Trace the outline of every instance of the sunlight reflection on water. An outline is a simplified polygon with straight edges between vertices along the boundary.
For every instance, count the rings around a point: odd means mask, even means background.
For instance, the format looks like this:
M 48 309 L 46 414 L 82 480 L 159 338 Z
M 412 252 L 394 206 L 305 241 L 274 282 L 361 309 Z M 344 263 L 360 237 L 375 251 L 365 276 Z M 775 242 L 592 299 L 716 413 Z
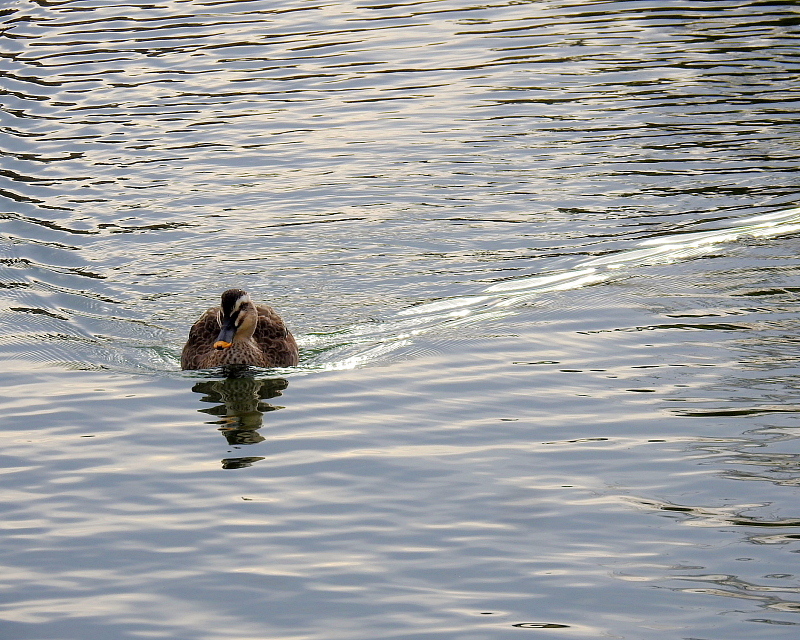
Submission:
M 797 193 L 797 15 L 787 3 L 502 2 L 482 5 L 436 0 L 400 4 L 217 2 L 19 1 L 2 9 L 4 71 L 0 187 L 0 334 L 4 536 L 0 561 L 8 596 L 0 606 L 5 636 L 19 640 L 149 637 L 174 640 L 464 638 L 704 638 L 794 640 L 797 621 L 796 531 L 798 342 Z M 302 367 L 222 380 L 216 371 L 178 373 L 177 355 L 189 325 L 229 287 L 242 287 L 279 309 L 303 344 Z

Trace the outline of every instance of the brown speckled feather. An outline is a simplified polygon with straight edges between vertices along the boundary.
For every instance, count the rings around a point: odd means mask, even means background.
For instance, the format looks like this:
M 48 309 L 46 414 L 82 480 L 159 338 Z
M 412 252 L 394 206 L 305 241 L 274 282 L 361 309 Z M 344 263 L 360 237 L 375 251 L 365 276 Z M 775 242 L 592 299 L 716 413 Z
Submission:
M 236 341 L 228 349 L 215 349 L 214 344 L 220 331 L 219 319 L 221 311 L 219 306 L 208 309 L 191 327 L 187 342 L 182 351 L 181 362 L 181 369 L 202 369 L 228 365 L 248 365 L 264 367 L 285 367 L 297 365 L 299 360 L 296 341 L 274 309 L 266 305 L 256 305 L 258 320 L 252 339 Z
M 259 317 L 257 326 L 253 336 L 254 340 L 259 346 L 264 356 L 270 363 L 262 366 L 279 367 L 297 366 L 299 360 L 297 344 L 293 336 L 275 310 L 266 305 L 256 305 Z
M 205 368 L 202 363 L 213 349 L 213 343 L 220 329 L 218 318 L 220 306 L 209 308 L 193 325 L 190 330 L 188 339 L 183 349 L 181 359 L 181 368 L 185 370 Z

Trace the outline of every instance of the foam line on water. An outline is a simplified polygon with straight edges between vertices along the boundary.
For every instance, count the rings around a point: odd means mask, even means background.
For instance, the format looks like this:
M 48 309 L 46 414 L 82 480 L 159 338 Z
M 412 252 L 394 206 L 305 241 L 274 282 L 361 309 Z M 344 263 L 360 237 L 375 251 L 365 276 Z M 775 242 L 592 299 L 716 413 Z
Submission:
M 322 369 L 343 369 L 356 368 L 410 344 L 415 336 L 435 330 L 442 331 L 471 323 L 508 315 L 513 307 L 552 291 L 575 289 L 602 282 L 616 276 L 623 270 L 656 263 L 672 262 L 709 253 L 718 245 L 748 237 L 773 237 L 800 231 L 800 207 L 742 219 L 736 226 L 690 233 L 678 233 L 643 240 L 634 244 L 632 248 L 603 256 L 580 261 L 571 268 L 553 273 L 537 274 L 494 284 L 472 294 L 422 304 L 399 311 L 394 318 L 383 322 L 358 325 L 337 334 L 308 337 L 302 345 L 319 349 L 325 354 Z M 328 360 L 332 355 L 335 361 Z
M 651 238 L 636 243 L 633 248 L 608 255 L 579 262 L 573 268 L 556 273 L 528 276 L 492 285 L 475 294 L 416 306 L 399 312 L 398 316 L 404 316 L 434 313 L 447 309 L 464 309 L 471 306 L 510 306 L 522 299 L 528 299 L 540 293 L 578 288 L 603 281 L 615 275 L 619 270 L 659 262 L 670 262 L 697 256 L 710 251 L 714 246 L 746 237 L 769 237 L 788 234 L 800 230 L 800 207 L 743 219 L 738 225 L 721 229 Z

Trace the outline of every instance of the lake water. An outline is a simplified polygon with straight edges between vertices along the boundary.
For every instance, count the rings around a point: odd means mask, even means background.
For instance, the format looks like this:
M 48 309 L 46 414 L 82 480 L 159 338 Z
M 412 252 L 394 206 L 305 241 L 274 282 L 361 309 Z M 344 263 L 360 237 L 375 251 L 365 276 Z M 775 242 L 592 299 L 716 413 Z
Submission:
M 800 630 L 800 293 L 798 181 L 798 7 L 786 2 L 411 1 L 405 2 L 16 0 L 2 5 L 4 81 L 0 175 L 0 334 L 2 442 L 0 636 L 13 640 L 311 640 L 796 639 Z M 233 285 L 278 308 L 301 342 L 301 367 L 226 380 L 216 372 L 180 372 L 178 355 L 191 323 Z

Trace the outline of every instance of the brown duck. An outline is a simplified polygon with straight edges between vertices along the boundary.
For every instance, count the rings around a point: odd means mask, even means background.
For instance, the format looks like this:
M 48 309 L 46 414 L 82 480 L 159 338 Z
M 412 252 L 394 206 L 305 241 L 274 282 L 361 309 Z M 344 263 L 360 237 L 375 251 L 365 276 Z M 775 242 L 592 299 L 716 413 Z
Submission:
M 240 289 L 229 289 L 222 294 L 221 305 L 207 310 L 191 328 L 188 340 L 182 351 L 181 369 L 203 369 L 231 365 L 247 365 L 263 367 L 285 367 L 298 365 L 298 348 L 294 338 L 278 314 L 270 306 L 254 304 L 247 293 Z

